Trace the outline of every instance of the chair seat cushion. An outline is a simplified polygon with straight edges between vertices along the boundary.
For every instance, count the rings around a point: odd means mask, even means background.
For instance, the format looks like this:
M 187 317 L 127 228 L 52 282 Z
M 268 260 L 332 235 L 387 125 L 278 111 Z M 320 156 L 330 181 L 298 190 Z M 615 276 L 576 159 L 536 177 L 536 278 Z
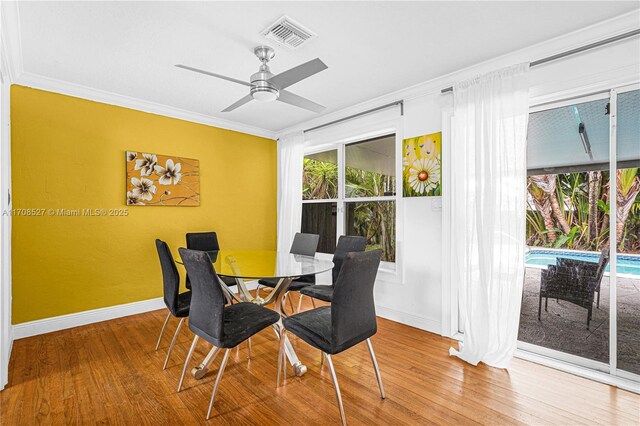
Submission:
M 181 318 L 189 316 L 189 310 L 191 301 L 192 291 L 188 291 L 178 295 L 177 306 L 176 313 L 175 311 L 175 316 Z
M 333 354 L 331 342 L 331 306 L 324 306 L 318 308 L 302 312 L 283 319 L 285 328 L 309 344 L 327 353 Z
M 189 326 L 192 331 L 199 336 L 217 347 L 226 348 L 232 348 L 267 327 L 275 323 L 280 319 L 280 315 L 274 311 L 252 303 L 244 302 L 226 306 L 223 311 L 223 339 L 218 339 L 189 324 Z
M 339 353 L 361 342 L 374 335 L 378 329 L 375 328 L 371 329 L 362 334 L 356 335 L 339 345 L 334 345 L 332 339 L 331 306 L 324 306 L 311 310 L 302 312 L 286 318 L 283 318 L 283 322 L 286 329 L 303 340 L 307 343 L 324 352 L 330 354 L 334 354 Z
M 310 297 L 328 302 L 332 302 L 334 287 L 330 285 L 310 285 L 312 286 L 307 286 L 301 289 L 300 292 L 302 294 Z
M 303 280 L 293 280 L 289 287 L 287 291 L 298 291 L 303 288 L 309 286 L 314 284 Z M 279 279 L 272 278 L 268 279 L 262 279 L 258 281 L 259 284 L 266 287 L 275 288 L 279 281 Z

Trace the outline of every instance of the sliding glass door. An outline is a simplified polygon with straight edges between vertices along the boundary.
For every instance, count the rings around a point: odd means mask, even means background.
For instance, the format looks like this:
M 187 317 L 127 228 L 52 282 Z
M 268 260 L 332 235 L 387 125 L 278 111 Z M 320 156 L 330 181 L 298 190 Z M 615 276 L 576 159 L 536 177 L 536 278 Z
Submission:
M 617 282 L 615 290 L 617 331 L 616 336 L 616 369 L 621 376 L 627 377 L 629 373 L 640 375 L 640 163 L 640 89 L 630 89 L 616 92 L 616 150 L 617 162 L 615 191 L 617 201 L 616 228 L 610 232 L 616 232 L 617 256 L 616 268 Z
M 640 93 L 637 88 L 627 88 L 535 109 L 530 115 L 528 136 L 527 235 L 526 269 L 519 335 L 521 348 L 589 368 L 636 380 L 640 370 Z

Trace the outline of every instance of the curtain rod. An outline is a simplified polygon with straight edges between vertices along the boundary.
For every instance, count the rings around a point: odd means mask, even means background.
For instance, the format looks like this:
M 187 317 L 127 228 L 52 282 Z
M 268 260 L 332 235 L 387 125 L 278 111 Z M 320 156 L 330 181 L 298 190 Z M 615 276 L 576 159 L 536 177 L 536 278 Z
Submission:
M 327 123 L 307 129 L 303 130 L 303 133 L 305 133 L 336 124 L 345 121 L 349 120 L 365 115 L 385 109 L 398 105 L 400 105 L 400 113 L 402 117 L 404 114 L 404 107 L 403 100 L 399 100 L 394 102 L 387 104 L 368 110 L 346 117 Z
M 531 62 L 529 67 L 532 67 L 579 53 L 598 47 L 631 37 L 640 34 L 640 29 L 636 29 L 625 33 L 583 46 L 540 59 Z M 441 93 L 445 93 L 454 91 L 452 86 L 441 90 Z

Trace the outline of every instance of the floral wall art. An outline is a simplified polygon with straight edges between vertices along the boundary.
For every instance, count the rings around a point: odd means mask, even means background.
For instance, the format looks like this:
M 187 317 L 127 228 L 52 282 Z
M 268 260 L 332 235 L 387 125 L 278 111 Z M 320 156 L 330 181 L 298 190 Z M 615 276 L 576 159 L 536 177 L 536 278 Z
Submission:
M 439 132 L 418 137 L 404 139 L 402 144 L 403 152 L 403 197 L 430 196 L 441 196 L 441 171 L 442 133 Z
M 199 161 L 175 156 L 168 156 L 131 151 L 126 152 L 126 174 L 127 178 L 126 191 L 126 205 L 177 206 L 200 206 L 200 186 Z

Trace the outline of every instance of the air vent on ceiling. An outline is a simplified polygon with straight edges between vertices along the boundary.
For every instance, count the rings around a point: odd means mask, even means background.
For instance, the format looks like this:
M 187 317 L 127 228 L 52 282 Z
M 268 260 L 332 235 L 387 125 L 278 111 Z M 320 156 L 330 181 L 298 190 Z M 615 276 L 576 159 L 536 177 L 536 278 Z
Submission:
M 308 42 L 308 41 L 317 36 L 316 34 L 290 18 L 288 16 L 284 15 L 262 32 L 263 34 L 268 40 L 273 40 L 279 44 L 293 50 L 297 49 Z

